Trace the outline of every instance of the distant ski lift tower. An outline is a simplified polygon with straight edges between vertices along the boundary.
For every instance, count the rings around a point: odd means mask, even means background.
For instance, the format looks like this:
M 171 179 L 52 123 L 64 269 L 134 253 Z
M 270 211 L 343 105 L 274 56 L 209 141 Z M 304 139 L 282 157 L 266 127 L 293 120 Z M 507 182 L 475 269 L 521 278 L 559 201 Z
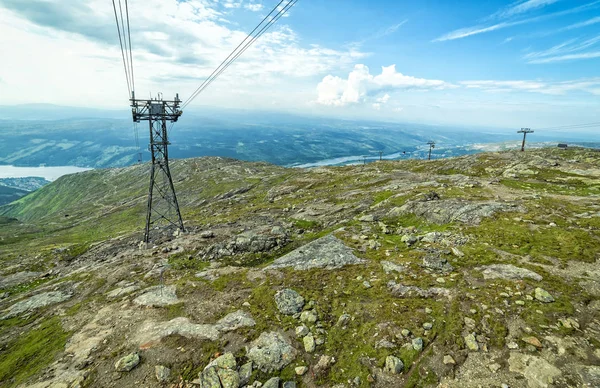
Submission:
M 430 141 L 427 143 L 429 146 L 429 151 L 428 160 L 431 160 L 431 157 L 432 149 L 435 148 L 435 143 L 434 141 Z
M 523 152 L 524 150 L 526 138 L 526 135 L 529 133 L 534 133 L 534 131 L 529 128 L 522 128 L 516 133 L 523 133 L 523 138 L 521 150 Z
M 149 121 L 151 161 L 150 182 L 147 206 L 146 226 L 144 236 L 144 242 L 149 243 L 151 228 L 155 226 L 164 227 L 173 226 L 184 232 L 184 227 L 175 191 L 169 166 L 167 122 L 176 122 L 183 113 L 179 108 L 181 102 L 178 93 L 173 101 L 165 101 L 160 97 L 156 99 L 136 99 L 133 92 L 131 102 L 133 122 Z

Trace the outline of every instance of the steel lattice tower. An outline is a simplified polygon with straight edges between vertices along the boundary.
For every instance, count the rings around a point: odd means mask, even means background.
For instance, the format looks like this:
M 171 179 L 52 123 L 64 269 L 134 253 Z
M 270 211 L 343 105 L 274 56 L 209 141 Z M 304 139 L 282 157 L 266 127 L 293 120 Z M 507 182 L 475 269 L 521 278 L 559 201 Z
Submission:
M 183 231 L 184 227 L 169 166 L 168 149 L 169 142 L 168 137 L 167 122 L 176 122 L 183 112 L 178 108 L 181 102 L 177 94 L 174 100 L 170 101 L 160 99 L 135 99 L 135 95 L 132 93 L 131 103 L 134 122 L 147 121 L 149 122 L 151 160 L 150 179 L 144 242 L 149 243 L 151 228 L 156 225 L 164 227 L 173 226 Z

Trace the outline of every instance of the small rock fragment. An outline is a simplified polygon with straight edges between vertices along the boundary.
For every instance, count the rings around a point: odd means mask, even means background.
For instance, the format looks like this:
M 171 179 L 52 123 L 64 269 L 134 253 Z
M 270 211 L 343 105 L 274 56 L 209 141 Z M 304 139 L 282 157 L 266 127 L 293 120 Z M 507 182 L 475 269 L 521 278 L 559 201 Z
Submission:
M 478 351 L 479 349 L 479 345 L 475 337 L 475 334 L 473 333 L 470 334 L 464 337 L 464 340 L 466 345 L 468 349 L 474 351 Z
M 138 353 L 133 353 L 119 359 L 115 364 L 116 371 L 121 372 L 128 372 L 135 368 L 140 362 L 140 358 Z
M 307 371 L 308 373 L 308 367 L 305 366 L 295 367 L 295 373 L 300 376 L 304 375 Z
M 404 365 L 402 361 L 397 357 L 391 355 L 386 357 L 384 371 L 391 374 L 399 374 L 403 371 L 404 367 Z
M 310 353 L 314 352 L 316 347 L 315 340 L 312 334 L 307 334 L 303 339 L 304 348 L 306 352 Z
M 296 327 L 295 332 L 297 337 L 302 337 L 306 336 L 309 332 L 309 328 L 304 325 Z
M 454 359 L 451 355 L 445 355 L 443 359 L 443 363 L 446 365 L 455 365 L 456 363 Z
M 170 377 L 170 369 L 162 365 L 156 365 L 155 368 L 155 374 L 157 381 L 163 383 L 168 382 L 168 381 Z
M 244 386 L 248 384 L 250 380 L 252 374 L 253 364 L 252 362 L 247 362 L 241 366 L 238 372 L 239 376 L 239 380 L 240 386 Z
M 432 329 L 433 328 L 433 324 L 429 322 L 425 322 L 423 325 L 423 329 L 428 331 Z
M 419 337 L 412 339 L 412 345 L 413 349 L 420 352 L 423 348 L 423 339 Z
M 546 303 L 550 303 L 555 301 L 554 297 L 547 291 L 539 287 L 535 289 L 535 299 L 541 302 Z
M 279 388 L 280 380 L 280 378 L 278 377 L 272 377 L 272 378 L 265 382 L 262 387 L 265 388 Z
M 317 320 L 317 313 L 313 310 L 309 310 L 307 311 L 303 311 L 301 314 L 300 319 L 302 322 L 309 323 L 315 323 Z
M 533 336 L 527 336 L 529 337 L 524 337 L 523 336 L 522 341 L 530 345 L 532 345 L 539 349 L 543 347 L 539 339 Z
M 283 314 L 288 315 L 292 315 L 301 312 L 305 302 L 304 298 L 297 292 L 291 289 L 285 289 L 278 291 L 275 295 L 275 299 L 278 310 Z

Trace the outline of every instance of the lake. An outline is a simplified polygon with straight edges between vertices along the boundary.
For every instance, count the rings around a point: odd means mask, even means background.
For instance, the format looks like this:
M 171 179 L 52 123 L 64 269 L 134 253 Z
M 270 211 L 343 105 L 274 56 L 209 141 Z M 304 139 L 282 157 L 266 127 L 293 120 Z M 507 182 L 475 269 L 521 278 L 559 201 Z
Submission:
M 36 167 L 17 167 L 10 165 L 0 166 L 0 178 L 12 178 L 35 177 L 42 177 L 49 181 L 53 181 L 62 176 L 84 171 L 91 170 L 91 168 L 86 168 L 71 166 Z

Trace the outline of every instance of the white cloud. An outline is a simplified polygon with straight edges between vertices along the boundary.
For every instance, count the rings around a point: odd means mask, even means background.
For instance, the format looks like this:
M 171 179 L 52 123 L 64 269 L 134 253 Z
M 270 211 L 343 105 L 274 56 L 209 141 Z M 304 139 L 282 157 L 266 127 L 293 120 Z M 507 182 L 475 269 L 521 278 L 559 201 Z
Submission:
M 524 92 L 537 93 L 551 95 L 564 95 L 570 92 L 583 92 L 595 95 L 599 95 L 598 90 L 600 87 L 600 78 L 585 79 L 556 82 L 551 82 L 524 80 L 503 81 L 493 80 L 462 81 L 460 84 L 468 89 L 477 89 L 489 92 Z
M 598 36 L 581 41 L 576 38 L 565 41 L 546 50 L 527 53 L 524 57 L 530 64 L 539 64 L 563 61 L 572 60 L 596 58 L 600 55 L 598 51 L 584 51 L 600 44 L 600 34 Z
M 512 4 L 505 10 L 498 13 L 497 14 L 498 17 L 509 17 L 527 12 L 545 7 L 545 6 L 553 4 L 560 0 L 521 0 Z
M 257 12 L 263 9 L 264 8 L 262 4 L 258 3 L 249 3 L 244 5 L 244 8 L 254 12 Z
M 29 7 L 19 7 L 20 0 L 0 0 L 0 51 L 6 54 L 0 62 L 0 73 L 5 81 L 0 94 L 0 103 L 49 102 L 60 104 L 114 106 L 122 103 L 126 93 L 125 79 L 111 1 L 88 0 L 84 10 L 58 0 L 40 1 L 49 7 L 46 16 L 39 21 L 37 11 L 30 14 L 24 11 Z M 186 99 L 247 35 L 246 28 L 241 29 L 226 11 L 227 3 L 234 7 L 242 1 L 217 2 L 210 0 L 129 0 L 129 11 L 137 16 L 131 19 L 131 28 L 136 87 L 139 96 L 162 91 L 166 96 L 178 92 L 182 98 Z M 282 95 L 291 100 L 302 93 L 293 93 L 305 77 L 321 76 L 342 66 L 350 66 L 367 54 L 355 49 L 334 50 L 330 48 L 302 42 L 293 30 L 280 19 L 277 25 L 266 33 L 249 49 L 214 83 L 195 102 L 202 104 L 211 103 L 226 106 L 238 106 L 242 103 L 256 103 L 268 95 L 269 100 Z M 87 12 L 85 21 L 91 28 L 78 24 L 72 13 Z M 252 27 L 262 19 L 260 15 L 248 13 L 257 20 L 246 23 Z M 232 98 L 232 90 L 239 91 L 238 96 Z M 259 6 L 258 1 L 242 4 Z
M 405 75 L 396 71 L 395 66 L 382 67 L 382 73 L 375 76 L 370 74 L 369 68 L 365 65 L 361 64 L 357 64 L 349 74 L 347 79 L 343 79 L 339 77 L 330 75 L 326 76 L 317 86 L 317 103 L 325 105 L 338 106 L 361 103 L 365 102 L 377 94 L 387 90 L 436 90 L 456 87 L 444 81 L 419 78 Z M 390 96 L 387 93 L 375 101 L 379 108 L 389 100 Z
M 475 35 L 494 31 L 507 28 L 541 21 L 562 16 L 581 12 L 600 7 L 600 0 L 597 0 L 592 2 L 576 7 L 539 16 L 513 21 L 507 21 L 496 23 L 489 25 L 479 25 L 458 29 L 445 34 L 433 40 L 433 42 L 437 42 L 460 39 Z M 493 15 L 489 18 L 493 18 L 498 15 L 501 17 L 508 17 L 501 12 Z M 527 2 L 523 4 L 530 3 L 531 2 Z

